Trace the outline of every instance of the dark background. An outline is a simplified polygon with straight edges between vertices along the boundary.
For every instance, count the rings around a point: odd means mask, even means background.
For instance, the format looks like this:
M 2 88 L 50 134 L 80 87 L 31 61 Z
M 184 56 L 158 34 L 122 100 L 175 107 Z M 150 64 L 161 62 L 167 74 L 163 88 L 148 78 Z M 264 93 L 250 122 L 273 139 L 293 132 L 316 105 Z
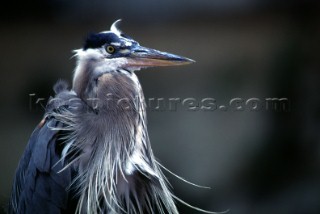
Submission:
M 36 93 L 35 97 L 48 98 L 52 94 L 52 85 L 59 79 L 71 80 L 75 61 L 70 50 L 80 48 L 87 33 L 108 30 L 111 23 L 122 17 L 122 29 L 143 45 L 161 50 L 183 55 L 198 61 L 189 66 L 150 69 L 137 72 L 147 98 L 193 97 L 199 99 L 209 97 L 216 99 L 218 105 L 226 105 L 234 97 L 246 99 L 253 98 L 288 98 L 291 107 L 281 111 L 263 108 L 258 111 L 252 111 L 246 107 L 242 112 L 232 109 L 209 111 L 189 111 L 185 108 L 180 108 L 176 111 L 158 111 L 150 109 L 148 113 L 149 129 L 153 150 L 163 165 L 179 175 L 198 184 L 210 186 L 211 190 L 198 189 L 168 175 L 176 195 L 193 205 L 212 211 L 223 211 L 229 209 L 232 214 L 264 213 L 289 214 L 320 214 L 320 107 L 319 85 L 320 81 L 319 60 L 320 46 L 320 13 L 318 1 L 234 0 L 190 0 L 134 1 L 36 0 L 32 1 L 11 1 L 1 5 L 0 38 L 1 103 L 0 182 L 0 202 L 3 209 L 7 204 L 15 168 L 32 131 L 41 118 L 44 111 L 38 105 L 29 107 L 29 94 Z M 179 203 L 180 213 L 197 213 Z

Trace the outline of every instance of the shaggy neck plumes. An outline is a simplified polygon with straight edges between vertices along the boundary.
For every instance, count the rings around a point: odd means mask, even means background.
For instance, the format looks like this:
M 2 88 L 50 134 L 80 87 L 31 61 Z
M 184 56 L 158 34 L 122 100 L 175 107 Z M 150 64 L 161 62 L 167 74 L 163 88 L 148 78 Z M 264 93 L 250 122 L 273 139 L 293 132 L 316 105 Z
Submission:
M 91 77 L 96 71 L 82 68 L 81 73 L 75 76 L 73 89 L 76 93 L 75 97 L 79 96 L 75 102 L 70 102 L 69 108 L 62 108 L 58 111 L 51 114 L 65 126 L 60 129 L 68 131 L 62 155 L 62 161 L 66 164 L 65 168 L 73 167 L 78 175 L 74 178 L 71 186 L 78 194 L 78 205 L 77 209 L 79 213 L 151 213 L 155 210 L 166 210 L 170 213 L 177 213 L 171 194 L 167 187 L 166 182 L 153 155 L 151 148 L 147 131 L 144 96 L 139 82 L 135 73 L 120 69 L 107 72 Z M 81 76 L 91 74 L 89 80 L 83 88 L 77 87 L 77 81 L 81 81 Z M 90 94 L 86 93 L 91 90 Z

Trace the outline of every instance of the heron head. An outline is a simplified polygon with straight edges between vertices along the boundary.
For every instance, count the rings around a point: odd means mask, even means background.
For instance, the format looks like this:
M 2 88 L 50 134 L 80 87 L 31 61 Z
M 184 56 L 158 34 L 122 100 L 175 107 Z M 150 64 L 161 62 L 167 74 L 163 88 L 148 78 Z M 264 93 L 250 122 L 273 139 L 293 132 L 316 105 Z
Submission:
M 121 32 L 118 27 L 120 20 L 113 23 L 109 31 L 105 31 L 98 33 L 93 33 L 88 36 L 82 49 L 76 50 L 76 54 L 79 60 L 83 59 L 87 59 L 101 63 L 109 67 L 107 68 L 103 68 L 108 70 L 125 69 L 132 71 L 147 67 L 167 66 L 171 66 L 187 64 L 194 62 L 193 60 L 180 56 L 141 46 L 138 42 Z

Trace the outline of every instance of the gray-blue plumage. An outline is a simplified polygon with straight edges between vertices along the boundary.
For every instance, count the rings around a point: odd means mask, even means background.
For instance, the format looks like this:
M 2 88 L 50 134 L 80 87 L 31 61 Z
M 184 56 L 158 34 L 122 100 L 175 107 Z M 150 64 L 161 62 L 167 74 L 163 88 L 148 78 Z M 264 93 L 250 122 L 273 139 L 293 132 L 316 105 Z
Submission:
M 57 139 L 58 132 L 48 127 L 58 127 L 62 125 L 53 118 L 51 119 L 46 119 L 45 123 L 40 125 L 36 128 L 31 136 L 24 154 L 19 164 L 13 186 L 11 203 L 9 207 L 9 213 L 39 213 L 47 211 L 51 213 L 61 213 L 68 209 L 68 195 L 67 188 L 71 181 L 71 169 L 65 170 L 58 174 L 57 172 L 62 169 L 62 165 L 59 161 L 60 157 L 55 148 L 59 147 Z

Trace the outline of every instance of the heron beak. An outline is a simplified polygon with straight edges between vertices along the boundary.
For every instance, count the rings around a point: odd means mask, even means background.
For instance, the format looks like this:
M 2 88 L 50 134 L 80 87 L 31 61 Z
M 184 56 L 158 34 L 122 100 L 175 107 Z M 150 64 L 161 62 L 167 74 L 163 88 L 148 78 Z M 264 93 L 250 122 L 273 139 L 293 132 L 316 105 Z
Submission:
M 129 62 L 128 62 L 130 66 L 145 67 L 149 67 L 168 66 L 172 66 L 183 65 L 192 63 L 196 62 L 194 60 L 180 56 L 169 53 L 163 52 L 156 50 L 144 47 L 138 45 L 133 48 L 132 48 L 130 56 Z

